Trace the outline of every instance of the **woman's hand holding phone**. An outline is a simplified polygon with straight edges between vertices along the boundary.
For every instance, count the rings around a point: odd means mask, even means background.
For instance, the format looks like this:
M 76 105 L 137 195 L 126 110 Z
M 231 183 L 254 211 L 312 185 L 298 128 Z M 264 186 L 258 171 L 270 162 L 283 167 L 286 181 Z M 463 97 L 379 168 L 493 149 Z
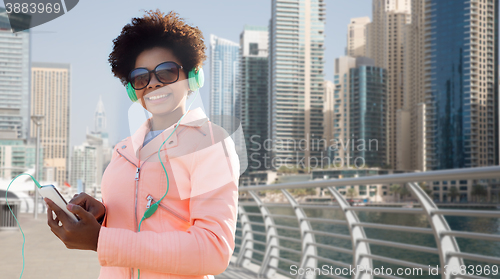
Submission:
M 48 224 L 54 234 L 65 244 L 68 249 L 90 250 L 97 251 L 99 234 L 100 232 L 101 226 L 97 221 L 94 216 L 82 207 L 71 203 L 67 204 L 66 208 L 72 213 L 78 216 L 79 220 L 75 221 L 68 216 L 60 207 L 48 198 L 44 198 L 44 200 L 47 204 L 47 212 Z M 56 215 L 56 219 L 53 218 L 53 211 Z M 60 222 L 63 225 L 59 225 Z
M 85 193 L 81 193 L 79 194 L 75 194 L 74 197 L 68 202 L 71 204 L 79 205 L 80 206 L 88 212 L 92 214 L 99 223 L 102 223 L 103 220 L 106 212 L 105 213 L 105 208 L 103 204 L 94 198 L 89 195 Z

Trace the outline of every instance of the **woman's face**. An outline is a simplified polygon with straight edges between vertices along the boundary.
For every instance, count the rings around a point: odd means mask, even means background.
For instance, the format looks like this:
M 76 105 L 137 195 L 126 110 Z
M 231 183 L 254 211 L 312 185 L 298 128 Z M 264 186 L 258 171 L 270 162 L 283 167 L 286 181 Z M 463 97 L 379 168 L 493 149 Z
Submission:
M 167 114 L 179 108 L 185 108 L 185 103 L 186 97 L 189 91 L 188 81 L 186 75 L 182 69 L 179 69 L 179 79 L 174 83 L 168 84 L 164 84 L 158 81 L 154 73 L 150 73 L 150 82 L 144 89 L 136 90 L 137 97 L 145 109 L 147 109 L 153 116 L 156 114 Z M 152 71 L 158 64 L 168 61 L 173 61 L 182 66 L 179 60 L 175 57 L 170 49 L 158 47 L 143 51 L 137 58 L 134 69 L 142 67 Z

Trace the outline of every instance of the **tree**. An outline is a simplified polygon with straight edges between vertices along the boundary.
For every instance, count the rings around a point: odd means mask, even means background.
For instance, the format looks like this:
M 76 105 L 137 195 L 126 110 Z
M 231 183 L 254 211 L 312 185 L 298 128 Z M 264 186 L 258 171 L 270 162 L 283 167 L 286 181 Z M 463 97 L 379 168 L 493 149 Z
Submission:
M 402 186 L 404 187 L 400 187 L 399 192 L 400 198 L 403 198 L 410 195 L 411 194 L 409 190 L 405 187 L 407 186 Z
M 481 197 L 486 197 L 487 195 L 487 191 L 486 186 L 476 184 L 472 186 L 471 196 L 474 197 L 476 202 L 479 200 L 480 201 L 482 200 Z
M 449 195 L 451 199 L 452 202 L 455 202 L 455 199 L 460 196 L 460 194 L 456 186 L 451 186 L 449 190 Z
M 283 165 L 281 166 L 279 167 L 281 168 L 278 168 L 277 172 L 281 174 L 287 174 L 298 173 L 299 171 L 297 167 L 295 167 L 287 168 L 287 167 Z
M 354 189 L 356 188 L 352 188 L 352 187 L 348 189 L 347 190 L 346 196 L 349 198 L 353 198 L 357 196 L 358 194 L 356 190 Z
M 292 195 L 293 196 L 299 197 L 303 196 L 312 195 L 316 195 L 316 189 L 314 188 L 303 188 L 301 189 L 290 189 L 289 191 Z
M 389 191 L 393 196 L 394 194 L 394 199 L 396 199 L 396 194 L 397 196 L 400 192 L 401 186 L 398 184 L 392 184 L 389 189 Z M 399 196 L 398 198 L 398 203 L 399 201 Z

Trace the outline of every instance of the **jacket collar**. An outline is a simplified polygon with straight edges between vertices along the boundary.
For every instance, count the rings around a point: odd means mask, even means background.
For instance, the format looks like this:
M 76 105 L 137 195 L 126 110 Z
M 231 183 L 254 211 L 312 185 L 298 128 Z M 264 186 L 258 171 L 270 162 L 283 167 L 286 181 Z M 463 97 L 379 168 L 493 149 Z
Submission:
M 168 139 L 163 145 L 161 149 L 163 151 L 170 148 L 178 146 L 177 132 L 181 130 L 177 129 L 173 134 L 172 131 L 176 128 L 177 123 L 164 130 L 161 134 L 157 136 L 152 140 L 143 148 L 143 143 L 146 135 L 150 130 L 150 118 L 143 123 L 140 127 L 131 137 L 131 141 L 135 157 L 141 159 L 141 161 L 158 152 L 160 146 L 168 137 Z M 179 126 L 183 126 L 199 128 L 205 124 L 208 120 L 208 118 L 200 107 L 188 111 L 179 124 Z

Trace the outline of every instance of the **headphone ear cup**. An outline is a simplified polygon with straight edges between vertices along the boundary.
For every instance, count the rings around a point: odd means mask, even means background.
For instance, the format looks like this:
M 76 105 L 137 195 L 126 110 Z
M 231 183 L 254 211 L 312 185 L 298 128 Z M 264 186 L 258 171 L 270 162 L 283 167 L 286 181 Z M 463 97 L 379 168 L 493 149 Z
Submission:
M 203 70 L 204 69 L 200 68 L 196 71 L 196 68 L 193 68 L 188 74 L 188 79 L 189 87 L 191 91 L 195 91 L 203 87 L 204 83 L 204 75 Z
M 126 88 L 128 96 L 132 102 L 136 102 L 138 100 L 136 95 L 135 90 L 131 85 L 130 81 L 126 86 Z

